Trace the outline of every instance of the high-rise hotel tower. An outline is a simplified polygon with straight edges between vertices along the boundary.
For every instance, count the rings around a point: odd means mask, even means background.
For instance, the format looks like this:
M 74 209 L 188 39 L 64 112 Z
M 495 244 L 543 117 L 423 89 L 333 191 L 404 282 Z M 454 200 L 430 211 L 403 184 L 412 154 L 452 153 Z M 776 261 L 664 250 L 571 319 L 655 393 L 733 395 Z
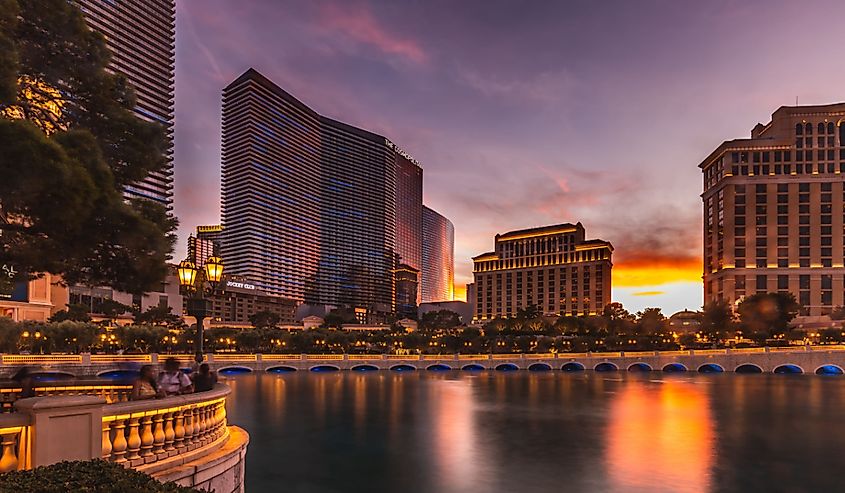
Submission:
M 454 226 L 448 219 L 430 208 L 423 206 L 422 211 L 422 268 L 420 274 L 420 288 L 422 302 L 431 302 L 452 301 L 454 297 Z
M 484 322 L 499 317 L 515 316 L 519 309 L 536 306 L 541 314 L 578 315 L 593 315 L 601 312 L 605 305 L 611 301 L 612 244 L 602 240 L 586 240 L 584 227 L 580 223 L 574 224 L 564 224 L 514 231 L 495 236 L 495 251 L 474 257 L 474 320 Z
M 413 302 L 414 307 L 421 302 L 421 292 L 419 288 L 423 285 L 420 273 L 423 267 L 423 211 L 424 207 L 422 203 L 423 179 L 423 170 L 414 159 L 397 148 L 396 157 L 396 249 L 399 256 L 399 261 L 417 272 L 418 281 Z M 409 270 L 403 269 L 403 274 L 407 276 Z
M 112 54 L 109 68 L 126 76 L 129 83 L 134 87 L 137 99 L 135 111 L 142 119 L 158 122 L 165 126 L 167 139 L 166 164 L 161 171 L 152 174 L 142 181 L 128 187 L 125 192 L 127 196 L 151 199 L 168 207 L 172 205 L 173 173 L 173 143 L 175 48 L 175 0 L 125 0 L 115 1 L 93 0 L 75 0 L 83 13 L 89 27 L 103 35 Z
M 396 248 L 396 169 L 394 146 L 382 136 L 321 116 L 251 68 L 223 90 L 222 169 L 222 214 L 223 224 L 222 253 L 228 272 L 250 278 L 263 290 L 309 305 L 348 306 L 376 312 L 390 312 L 394 304 L 393 277 Z
M 704 302 L 723 300 L 734 303 L 754 293 L 789 292 L 794 294 L 807 315 L 829 314 L 834 307 L 845 304 L 845 254 L 843 240 L 845 216 L 845 102 L 831 105 L 782 107 L 775 111 L 769 124 L 756 124 L 749 139 L 738 139 L 724 142 L 699 165 L 703 172 L 704 254 Z

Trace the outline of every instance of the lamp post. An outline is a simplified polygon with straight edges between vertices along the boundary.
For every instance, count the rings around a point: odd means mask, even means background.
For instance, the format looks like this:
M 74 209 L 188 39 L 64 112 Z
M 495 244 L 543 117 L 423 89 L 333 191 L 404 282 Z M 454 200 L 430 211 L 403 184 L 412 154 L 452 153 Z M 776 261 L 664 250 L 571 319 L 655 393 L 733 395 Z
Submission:
M 196 322 L 195 357 L 196 364 L 201 364 L 203 360 L 203 320 L 212 313 L 212 301 L 205 296 L 213 296 L 222 278 L 223 270 L 223 262 L 221 258 L 213 256 L 207 259 L 202 269 L 198 269 L 194 263 L 187 259 L 179 263 L 178 272 L 180 285 L 187 298 L 187 314 L 195 318 Z

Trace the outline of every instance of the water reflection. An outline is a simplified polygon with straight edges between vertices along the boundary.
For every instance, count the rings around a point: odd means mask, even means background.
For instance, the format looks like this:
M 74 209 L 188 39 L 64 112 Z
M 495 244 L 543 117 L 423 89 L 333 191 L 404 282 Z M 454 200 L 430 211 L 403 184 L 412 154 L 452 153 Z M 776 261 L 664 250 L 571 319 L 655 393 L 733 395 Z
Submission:
M 707 386 L 685 381 L 667 379 L 657 382 L 629 380 L 613 400 L 607 435 L 607 455 L 608 471 L 616 490 L 629 492 L 642 491 L 709 492 L 714 438 Z
M 643 374 L 579 372 L 383 372 L 296 373 L 239 375 L 225 379 L 234 389 L 227 408 L 230 421 L 249 430 L 251 437 L 246 468 L 247 491 L 405 493 L 637 492 L 845 491 L 845 480 L 841 480 L 841 445 L 845 440 L 840 411 L 845 405 L 845 377 L 759 375 Z
M 431 443 L 440 477 L 438 491 L 473 491 L 473 485 L 478 485 L 484 480 L 479 474 L 479 467 L 485 460 L 478 442 L 471 382 L 467 380 L 457 380 L 440 378 L 437 385 L 432 388 L 428 398 L 428 413 L 433 421 L 432 425 Z

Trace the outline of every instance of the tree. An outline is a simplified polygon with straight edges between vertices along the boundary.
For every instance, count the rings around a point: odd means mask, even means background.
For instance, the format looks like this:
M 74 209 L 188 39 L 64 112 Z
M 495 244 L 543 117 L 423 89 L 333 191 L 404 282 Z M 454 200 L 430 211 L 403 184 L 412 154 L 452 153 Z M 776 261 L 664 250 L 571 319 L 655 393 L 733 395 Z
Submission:
M 690 348 L 695 346 L 696 342 L 696 338 L 695 334 L 691 333 L 687 333 L 680 335 L 678 341 L 681 346 L 685 348 Z
M 614 302 L 606 305 L 604 308 L 601 316 L 605 319 L 605 326 L 609 334 L 627 334 L 633 332 L 635 321 L 635 316 L 631 314 L 625 309 L 621 303 Z
M 514 317 L 520 320 L 529 320 L 534 319 L 540 316 L 541 312 L 538 305 L 534 304 L 523 307 L 518 308 Z
M 57 312 L 50 317 L 49 321 L 51 322 L 74 321 L 87 322 L 91 320 L 87 306 L 79 304 L 68 304 L 66 309 Z
M 357 318 L 353 309 L 349 308 L 336 308 L 327 314 L 324 319 L 324 327 L 332 327 L 339 328 L 344 324 L 353 324 L 358 322 Z
M 258 329 L 265 328 L 276 328 L 282 318 L 276 313 L 265 310 L 264 311 L 260 311 L 248 317 L 252 326 Z
M 837 306 L 832 312 L 829 317 L 833 320 L 845 320 L 845 307 L 843 306 Z
M 733 330 L 734 326 L 734 314 L 732 308 L 728 302 L 723 300 L 707 303 L 703 308 L 701 314 L 701 319 L 700 330 L 707 335 L 710 340 L 713 341 L 720 339 L 728 332 Z
M 182 318 L 172 313 L 172 308 L 167 305 L 155 305 L 142 312 L 136 314 L 134 320 L 135 324 L 161 326 L 171 328 L 183 328 L 185 324 Z
M 126 292 L 150 291 L 166 276 L 166 261 L 174 245 L 176 220 L 160 205 L 148 200 L 123 200 L 125 187 L 162 168 L 166 149 L 165 130 L 160 124 L 139 119 L 132 111 L 136 99 L 124 76 L 106 70 L 110 55 L 103 37 L 89 29 L 75 3 L 64 0 L 20 1 L 0 0 L 0 149 L 0 256 L 0 264 L 10 264 L 23 273 L 48 272 L 61 275 L 68 284 L 108 285 Z
M 566 335 L 570 335 L 579 334 L 585 331 L 586 324 L 583 318 L 566 315 L 561 317 L 555 322 L 555 326 L 559 329 L 559 331 Z
M 647 335 L 659 333 L 665 329 L 666 325 L 666 320 L 660 308 L 645 308 L 645 309 L 637 313 L 637 333 Z
M 744 330 L 756 333 L 766 332 L 770 335 L 783 334 L 788 330 L 789 324 L 797 314 L 800 308 L 799 304 L 791 293 L 760 293 L 744 298 L 738 307 L 739 318 Z
M 460 316 L 455 312 L 448 310 L 440 310 L 428 312 L 423 314 L 419 321 L 418 328 L 421 330 L 445 330 L 452 329 L 461 325 L 460 320 Z
M 130 311 L 130 307 L 112 299 L 104 299 L 95 306 L 93 312 L 103 315 L 104 318 L 112 320 L 125 313 Z

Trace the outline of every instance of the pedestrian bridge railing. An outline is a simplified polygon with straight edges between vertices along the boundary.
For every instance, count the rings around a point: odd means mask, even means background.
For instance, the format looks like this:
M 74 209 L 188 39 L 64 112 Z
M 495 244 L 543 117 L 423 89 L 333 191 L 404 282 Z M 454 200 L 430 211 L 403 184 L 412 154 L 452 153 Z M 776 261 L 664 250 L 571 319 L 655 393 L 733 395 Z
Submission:
M 269 354 L 247 353 L 217 353 L 205 355 L 206 361 L 222 364 L 231 363 L 314 361 L 359 361 L 388 360 L 415 361 L 507 360 L 568 359 L 579 358 L 601 358 L 722 355 L 761 353 L 781 353 L 819 351 L 845 351 L 845 345 L 832 345 L 769 347 L 756 347 L 729 349 L 709 349 L 654 351 L 616 351 L 573 353 L 566 352 L 546 353 L 494 353 L 472 354 L 459 353 L 439 354 L 344 354 L 337 353 L 317 354 Z M 29 365 L 63 366 L 113 364 L 119 365 L 158 364 L 167 358 L 174 357 L 185 365 L 193 364 L 193 355 L 183 354 L 109 355 L 84 353 L 77 355 L 60 354 L 40 355 L 0 355 L 3 366 L 9 367 Z

